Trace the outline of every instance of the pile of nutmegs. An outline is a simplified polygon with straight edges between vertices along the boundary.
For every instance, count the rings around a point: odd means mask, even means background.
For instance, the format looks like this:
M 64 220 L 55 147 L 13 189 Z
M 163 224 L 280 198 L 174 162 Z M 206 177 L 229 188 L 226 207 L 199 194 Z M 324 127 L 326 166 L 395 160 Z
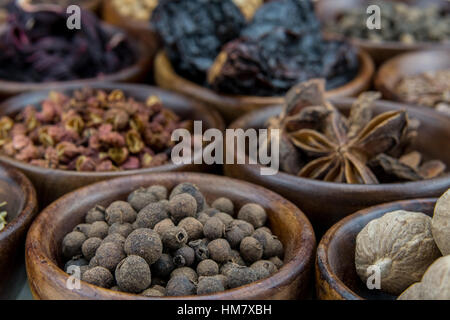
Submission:
M 51 92 L 38 108 L 31 105 L 14 117 L 4 116 L 0 118 L 0 153 L 30 164 L 46 168 L 90 172 L 94 171 L 101 172 L 147 168 L 161 165 L 168 162 L 168 153 L 173 145 L 171 133 L 178 128 L 189 128 L 191 121 L 181 121 L 175 113 L 164 107 L 158 97 L 152 95 L 144 102 L 138 101 L 119 90 L 107 91 L 96 89 L 85 88 L 68 95 L 58 92 Z
M 268 215 L 260 205 L 253 203 L 246 204 L 238 210 L 229 198 L 218 198 L 209 206 L 196 185 L 189 183 L 183 183 L 176 186 L 168 196 L 168 190 L 163 186 L 153 186 L 136 190 L 129 195 L 127 201 L 115 201 L 106 208 L 99 206 L 92 208 L 86 215 L 84 224 L 77 225 L 72 232 L 66 235 L 62 243 L 62 250 L 65 257 L 71 260 L 66 263 L 65 270 L 69 273 L 73 272 L 73 268 L 79 267 L 82 280 L 91 284 L 117 291 L 139 294 L 150 297 L 161 296 L 177 296 L 210 294 L 245 285 L 268 277 L 282 267 L 284 251 L 282 244 L 266 225 Z

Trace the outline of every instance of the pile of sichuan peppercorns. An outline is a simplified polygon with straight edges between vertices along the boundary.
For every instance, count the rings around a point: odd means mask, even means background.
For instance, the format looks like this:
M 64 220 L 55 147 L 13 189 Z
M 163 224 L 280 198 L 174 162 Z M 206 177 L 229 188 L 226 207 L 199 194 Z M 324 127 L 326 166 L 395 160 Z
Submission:
M 218 198 L 209 206 L 197 186 L 190 183 L 183 183 L 176 186 L 168 196 L 168 190 L 163 186 L 153 186 L 136 190 L 130 194 L 127 201 L 114 201 L 106 209 L 99 205 L 89 210 L 85 218 L 85 223 L 77 225 L 72 232 L 66 235 L 62 244 L 63 255 L 69 260 L 65 266 L 66 272 L 71 272 L 74 266 L 79 268 L 82 280 L 95 285 L 113 290 L 143 295 L 148 297 L 167 296 L 201 295 L 214 293 L 234 288 L 269 277 L 281 267 L 284 250 L 282 244 L 266 225 L 267 215 L 263 207 L 254 203 L 246 204 L 236 211 L 232 200 L 225 198 Z

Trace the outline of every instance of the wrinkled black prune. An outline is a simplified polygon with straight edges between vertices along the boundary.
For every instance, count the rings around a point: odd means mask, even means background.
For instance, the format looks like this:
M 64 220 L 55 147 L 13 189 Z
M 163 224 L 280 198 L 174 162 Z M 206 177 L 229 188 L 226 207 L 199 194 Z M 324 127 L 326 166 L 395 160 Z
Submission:
M 164 43 L 166 52 L 176 71 L 180 74 L 198 83 L 205 83 L 206 74 L 224 44 L 233 39 L 237 38 L 245 24 L 245 18 L 237 6 L 230 0 L 163 0 L 153 12 L 152 21 Z

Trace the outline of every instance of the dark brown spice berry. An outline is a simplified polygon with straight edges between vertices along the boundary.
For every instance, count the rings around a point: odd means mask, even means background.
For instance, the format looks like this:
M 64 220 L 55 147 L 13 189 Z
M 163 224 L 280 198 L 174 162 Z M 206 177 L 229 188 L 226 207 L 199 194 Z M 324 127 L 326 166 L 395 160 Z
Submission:
M 82 254 L 81 249 L 82 245 L 86 239 L 86 236 L 82 233 L 77 231 L 73 231 L 65 236 L 62 243 L 62 250 L 65 257 L 70 258 Z
M 218 239 L 211 241 L 208 245 L 208 249 L 211 259 L 219 263 L 224 263 L 228 261 L 230 257 L 231 253 L 231 248 L 228 242 L 224 239 Z
M 232 216 L 223 212 L 216 213 L 213 217 L 220 219 L 225 225 L 225 226 L 229 226 L 234 220 Z
M 149 288 L 141 293 L 142 296 L 149 297 L 163 297 L 164 295 L 165 294 L 160 291 L 152 288 Z
M 126 202 L 122 201 L 114 201 L 107 209 L 106 207 L 105 216 L 106 222 L 110 225 L 117 223 L 133 223 L 136 219 L 137 214 L 130 204 Z
M 106 222 L 102 221 L 95 221 L 94 224 L 93 222 L 89 231 L 89 238 L 97 237 L 103 239 L 108 235 L 109 226 Z
M 115 272 L 116 281 L 119 288 L 125 292 L 135 293 L 139 293 L 146 289 L 150 286 L 151 282 L 151 273 L 150 268 L 146 261 L 142 257 L 134 255 L 130 255 L 119 263 Z
M 176 250 L 173 255 L 173 261 L 176 267 L 178 267 L 191 266 L 195 261 L 195 250 L 190 247 L 186 245 Z
M 243 230 L 237 226 L 232 226 L 234 227 L 227 227 L 225 237 L 230 244 L 231 247 L 234 248 L 239 247 L 239 246 L 241 242 L 246 236 Z
M 98 266 L 93 268 L 86 271 L 82 276 L 82 280 L 91 284 L 94 285 L 105 288 L 109 288 L 113 285 L 114 281 L 113 275 L 111 273 L 108 269 Z
M 168 194 L 167 188 L 163 186 L 159 185 L 155 185 L 148 188 L 148 191 L 156 196 L 159 201 L 163 200 L 167 200 Z
M 202 277 L 197 286 L 197 294 L 200 295 L 204 295 L 211 294 L 224 291 L 225 289 L 223 284 L 221 280 L 214 277 Z
M 197 210 L 197 203 L 194 197 L 187 193 L 176 195 L 171 198 L 169 202 L 169 209 L 171 216 L 172 220 L 176 223 L 187 217 L 195 217 Z
M 155 225 L 165 219 L 169 218 L 167 207 L 164 201 L 154 202 L 149 204 L 140 211 L 139 212 L 136 219 L 136 226 L 139 228 L 147 228 L 154 229 Z
M 113 233 L 104 238 L 102 243 L 106 243 L 111 242 L 116 243 L 118 246 L 123 248 L 126 240 L 127 239 L 120 234 L 118 233 Z
M 248 267 L 240 266 L 233 266 L 224 274 L 227 278 L 227 287 L 231 289 L 238 287 L 257 281 L 257 277 L 256 272 L 252 269 Z
M 167 277 L 170 275 L 175 268 L 175 266 L 173 262 L 173 257 L 168 254 L 163 253 L 159 259 L 152 265 L 151 266 L 152 274 L 157 277 L 163 277 L 161 278 Z
M 98 205 L 91 209 L 90 209 L 86 215 L 85 220 L 87 224 L 92 224 L 93 222 L 100 221 L 105 221 L 105 208 L 104 208 L 101 206 Z
M 73 231 L 77 231 L 82 233 L 86 236 L 88 236 L 91 225 L 89 224 L 80 224 L 76 226 L 73 230 Z
M 240 254 L 237 250 L 233 250 L 232 249 L 231 254 L 229 261 L 230 261 L 239 265 L 246 266 L 246 263 Z
M 99 266 L 97 258 L 94 256 L 89 262 L 89 268 L 94 268 L 98 266 Z
M 187 217 L 180 221 L 178 225 L 178 227 L 185 229 L 188 235 L 190 241 L 196 240 L 199 239 L 203 237 L 203 224 L 199 221 L 196 219 L 192 217 Z
M 207 208 L 201 213 L 204 213 L 208 215 L 209 217 L 213 217 L 216 214 L 220 212 L 220 211 L 215 208 Z
M 113 272 L 118 264 L 126 257 L 125 253 L 122 247 L 121 247 L 115 243 L 111 242 L 103 243 L 97 250 L 95 256 L 98 262 L 98 265 L 103 267 Z
M 284 264 L 284 263 L 279 257 L 275 256 L 276 257 L 272 257 L 268 260 L 270 261 L 278 268 L 276 269 L 280 269 Z
M 240 254 L 244 260 L 248 262 L 248 263 L 252 263 L 257 261 L 261 259 L 263 255 L 263 247 L 260 242 L 256 239 L 252 237 L 245 237 L 240 244 Z
M 109 235 L 113 234 L 117 234 L 116 233 L 121 235 L 125 238 L 134 230 L 132 225 L 129 223 L 120 223 L 116 222 L 109 227 L 108 233 Z
M 82 252 L 85 258 L 88 260 L 92 259 L 95 255 L 97 250 L 100 246 L 102 243 L 102 239 L 98 238 L 89 238 L 83 243 L 82 248 Z
M 161 221 L 156 224 L 153 230 L 156 232 L 162 237 L 163 234 L 166 233 L 167 230 L 175 226 L 172 220 L 168 218 Z
M 136 211 L 138 211 L 138 212 L 151 203 L 159 201 L 159 200 L 155 194 L 151 192 L 146 188 L 139 188 L 133 192 L 129 195 L 127 200 Z
M 178 276 L 170 279 L 167 285 L 166 290 L 166 295 L 169 296 L 181 296 L 194 295 L 196 292 L 196 285 L 188 278 L 184 276 Z
M 267 215 L 264 209 L 260 205 L 252 203 L 243 206 L 240 210 L 238 214 L 238 219 L 246 221 L 253 225 L 255 229 L 261 227 L 265 225 L 267 219 Z
M 198 276 L 213 276 L 218 274 L 219 272 L 219 266 L 215 261 L 210 259 L 208 259 L 201 261 L 197 266 L 197 272 Z
M 196 271 L 189 267 L 182 267 L 176 269 L 171 273 L 170 278 L 182 277 L 186 277 L 187 278 L 193 283 L 197 283 L 198 281 L 198 276 L 196 272 Z
M 203 195 L 200 191 L 198 187 L 196 185 L 189 183 L 184 183 L 177 185 L 172 191 L 169 198 L 170 199 L 171 199 L 175 196 L 180 194 L 187 193 L 194 197 L 197 203 L 197 212 L 200 212 L 204 210 L 206 203 L 206 201 Z
M 185 245 L 188 241 L 188 236 L 186 232 L 183 228 L 177 227 L 173 227 L 166 229 L 164 233 L 162 235 L 162 241 L 164 244 L 164 246 L 170 250 L 176 250 L 181 247 Z
M 203 228 L 203 233 L 205 237 L 211 240 L 218 239 L 223 237 L 225 233 L 225 225 L 219 218 L 213 217 L 207 220 Z
M 223 198 L 219 198 L 214 201 L 211 206 L 221 212 L 223 212 L 229 214 L 230 216 L 234 216 L 234 205 L 232 201 L 230 199 L 222 197 Z
M 195 253 L 196 260 L 199 262 L 209 258 L 209 251 L 207 247 L 208 243 L 209 243 L 207 239 L 200 239 L 193 241 L 189 242 L 189 246 L 194 249 Z
M 77 256 L 75 257 L 74 257 L 65 264 L 64 269 L 66 273 L 71 266 L 80 267 L 88 265 L 88 261 L 81 256 Z
M 125 242 L 125 252 L 129 255 L 137 255 L 142 257 L 150 265 L 157 261 L 162 256 L 163 246 L 161 240 L 158 234 L 154 231 L 150 229 L 137 229 L 130 234 L 127 238 Z
M 275 265 L 275 264 L 268 260 L 260 260 L 258 261 L 253 263 L 250 267 L 256 271 L 259 269 L 266 269 L 269 274 L 270 276 L 278 271 L 278 269 Z
M 206 224 L 207 220 L 209 220 L 210 216 L 207 213 L 203 212 L 198 214 L 197 219 L 203 226 Z

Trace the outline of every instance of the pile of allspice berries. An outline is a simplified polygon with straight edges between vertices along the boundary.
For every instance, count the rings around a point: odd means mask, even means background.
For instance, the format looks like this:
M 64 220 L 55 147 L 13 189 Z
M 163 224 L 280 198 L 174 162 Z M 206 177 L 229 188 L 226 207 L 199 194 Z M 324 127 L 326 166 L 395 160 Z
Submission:
M 210 294 L 245 285 L 268 277 L 282 268 L 284 251 L 282 244 L 266 225 L 267 221 L 267 213 L 263 207 L 254 203 L 248 203 L 237 210 L 230 199 L 222 197 L 217 199 L 209 206 L 204 196 L 196 185 L 189 183 L 182 183 L 173 188 L 170 195 L 166 187 L 157 185 L 138 189 L 131 193 L 126 201 L 114 201 L 106 208 L 98 205 L 87 212 L 84 223 L 76 226 L 73 231 L 65 236 L 62 243 L 62 252 L 68 261 L 65 266 L 66 273 L 74 274 L 74 268 L 79 268 L 82 280 L 91 284 L 108 289 L 151 297 L 198 295 Z

